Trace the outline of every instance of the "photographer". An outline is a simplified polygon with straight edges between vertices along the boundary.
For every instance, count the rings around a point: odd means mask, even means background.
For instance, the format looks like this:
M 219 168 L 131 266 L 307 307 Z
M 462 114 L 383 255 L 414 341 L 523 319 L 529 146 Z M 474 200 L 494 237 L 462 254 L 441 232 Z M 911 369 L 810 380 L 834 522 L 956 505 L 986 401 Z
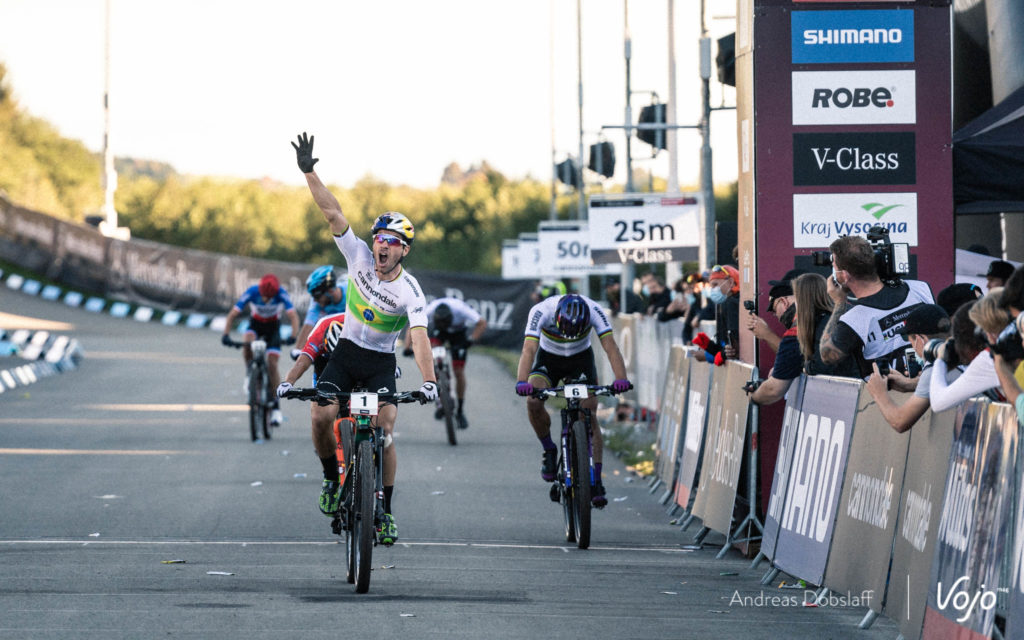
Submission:
M 913 348 L 919 359 L 925 362 L 914 394 L 901 405 L 897 405 L 888 393 L 889 382 L 888 377 L 880 374 L 877 364 L 866 385 L 882 414 L 896 432 L 902 433 L 910 429 L 930 407 L 929 397 L 930 381 L 933 374 L 936 351 L 938 346 L 945 344 L 951 329 L 950 318 L 940 306 L 931 304 L 918 306 L 906 319 L 900 332 Z M 955 375 L 959 375 L 959 371 L 954 368 Z
M 803 373 L 804 361 L 795 320 L 800 314 L 791 284 L 787 281 L 773 286 L 769 293 L 769 309 L 787 329 L 778 342 L 777 354 L 771 371 L 766 379 L 761 383 L 751 383 L 743 388 L 749 393 L 752 402 L 759 405 L 767 405 L 776 402 L 784 397 L 794 380 Z M 775 336 L 764 322 L 749 309 L 748 328 L 752 329 L 757 337 L 761 337 L 756 329 L 757 325 L 763 325 L 763 330 Z
M 1014 319 L 1012 325 L 1006 327 L 999 337 L 999 341 L 993 349 L 996 372 L 1007 400 L 1015 406 L 1019 423 L 1024 427 L 1024 390 L 1022 390 L 1022 378 L 1024 358 L 1021 351 L 1006 353 L 999 346 L 1000 341 L 1007 347 L 1015 346 L 1024 351 L 1024 343 L 1021 338 L 1024 333 L 1024 314 L 1020 314 L 1024 306 L 1024 267 L 1018 267 L 1008 279 L 1000 300 L 1000 307 L 1007 311 Z M 1016 341 L 1012 338 L 1016 332 Z M 1015 368 L 1018 373 L 1014 375 Z
M 772 281 L 773 285 L 769 291 L 768 309 L 784 327 L 787 333 L 793 329 L 796 310 L 792 284 L 788 281 Z M 772 330 L 764 320 L 757 315 L 756 304 L 752 301 L 743 301 L 744 307 L 748 313 L 746 320 L 746 328 L 752 332 L 756 338 L 768 345 L 773 351 L 778 352 L 782 338 Z
M 937 412 L 951 408 L 976 395 L 983 394 L 996 401 L 1001 401 L 1005 399 L 999 391 L 999 380 L 995 371 L 991 348 L 985 348 L 968 364 L 962 376 L 952 383 L 948 383 L 946 378 L 947 366 L 945 352 L 949 345 L 943 345 L 938 354 L 935 363 L 935 369 L 930 382 L 930 400 L 932 409 Z M 990 345 L 995 342 L 999 333 L 1009 323 L 1009 314 L 999 306 L 1003 288 L 996 288 L 972 305 L 967 312 L 970 320 L 977 326 L 976 335 L 981 331 Z
M 904 353 L 908 343 L 898 332 L 905 318 L 917 305 L 933 303 L 931 291 L 926 282 L 899 279 L 893 269 L 891 244 L 887 243 L 887 234 L 883 233 L 880 246 L 874 246 L 865 238 L 857 236 L 841 236 L 830 245 L 833 273 L 828 279 L 828 293 L 836 305 L 823 333 L 820 345 L 821 358 L 826 364 L 835 363 L 850 355 L 855 358 L 862 377 L 867 377 L 872 371 L 871 362 L 880 359 L 893 363 L 894 368 L 905 370 Z M 881 261 L 886 270 L 880 273 L 878 265 Z M 876 257 L 876 250 L 883 258 Z

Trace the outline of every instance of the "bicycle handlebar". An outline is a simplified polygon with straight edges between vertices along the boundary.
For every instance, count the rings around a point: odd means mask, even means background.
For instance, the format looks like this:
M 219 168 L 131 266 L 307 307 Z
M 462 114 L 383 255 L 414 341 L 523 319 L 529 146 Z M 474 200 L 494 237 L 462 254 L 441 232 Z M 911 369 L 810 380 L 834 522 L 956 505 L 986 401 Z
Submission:
M 564 394 L 565 385 L 562 386 L 550 387 L 542 389 L 537 389 L 532 392 L 530 396 L 537 399 L 542 399 L 560 396 L 565 397 Z M 617 392 L 609 385 L 585 385 L 590 394 L 596 396 L 612 396 L 623 392 Z
M 239 342 L 229 339 L 229 342 L 221 342 L 226 347 L 241 348 L 247 345 L 245 342 Z
M 346 398 L 351 396 L 353 392 L 332 392 L 322 391 L 314 387 L 310 388 L 305 388 L 291 387 L 282 397 L 286 399 L 315 400 L 323 398 L 324 399 Z M 385 393 L 377 393 L 378 398 L 382 400 L 393 400 L 399 403 L 405 403 L 420 402 L 423 394 L 419 391 L 405 391 L 407 392 Z

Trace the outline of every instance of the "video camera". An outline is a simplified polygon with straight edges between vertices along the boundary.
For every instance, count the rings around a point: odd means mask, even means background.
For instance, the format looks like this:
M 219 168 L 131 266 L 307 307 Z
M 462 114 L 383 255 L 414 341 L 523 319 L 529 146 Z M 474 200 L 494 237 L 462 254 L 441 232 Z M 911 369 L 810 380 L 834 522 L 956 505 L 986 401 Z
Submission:
M 996 342 L 991 344 L 990 348 L 992 352 L 1001 356 L 1006 360 L 1012 362 L 1019 360 L 1024 359 L 1024 345 L 1022 345 L 1021 335 L 1018 329 L 1016 322 L 1010 322 L 998 336 Z
M 876 225 L 868 230 L 866 237 L 874 252 L 876 270 L 880 279 L 884 281 L 897 281 L 902 277 L 910 274 L 910 266 L 909 243 L 891 243 L 888 228 Z M 832 257 L 828 250 L 812 252 L 812 261 L 815 266 L 832 266 Z
M 950 370 L 960 365 L 959 355 L 956 350 L 953 336 L 948 338 L 934 338 L 929 340 L 924 346 L 922 355 L 925 361 L 929 363 L 933 363 L 938 359 L 942 359 Z

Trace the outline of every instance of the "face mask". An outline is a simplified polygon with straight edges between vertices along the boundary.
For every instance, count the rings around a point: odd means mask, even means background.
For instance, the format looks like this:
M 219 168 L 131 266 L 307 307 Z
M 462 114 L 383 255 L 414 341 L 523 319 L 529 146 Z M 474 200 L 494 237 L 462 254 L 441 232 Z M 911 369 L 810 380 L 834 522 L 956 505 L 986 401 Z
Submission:
M 692 293 L 687 293 L 686 296 L 687 303 L 691 305 L 695 304 L 697 299 L 695 295 Z
M 648 286 L 647 285 L 643 285 L 642 290 L 641 289 L 643 296 L 648 297 L 650 296 L 650 290 Z
M 790 304 L 790 305 L 783 313 L 780 317 L 780 322 L 788 329 L 792 328 L 793 323 L 795 319 L 796 308 L 794 304 Z
M 727 296 L 718 287 L 712 287 L 708 292 L 708 298 L 716 304 L 720 304 L 726 300 Z

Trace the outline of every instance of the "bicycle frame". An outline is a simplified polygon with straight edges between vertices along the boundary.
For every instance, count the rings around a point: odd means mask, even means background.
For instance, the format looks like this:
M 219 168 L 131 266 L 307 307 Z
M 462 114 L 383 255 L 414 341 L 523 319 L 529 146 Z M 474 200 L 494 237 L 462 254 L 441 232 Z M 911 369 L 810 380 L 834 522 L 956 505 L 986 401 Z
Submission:
M 453 398 L 453 379 L 448 348 L 443 343 L 432 347 L 432 353 L 434 361 L 434 367 L 438 385 L 438 396 L 437 403 L 443 414 L 449 444 L 453 446 L 457 445 L 455 418 L 454 414 L 455 410 Z

